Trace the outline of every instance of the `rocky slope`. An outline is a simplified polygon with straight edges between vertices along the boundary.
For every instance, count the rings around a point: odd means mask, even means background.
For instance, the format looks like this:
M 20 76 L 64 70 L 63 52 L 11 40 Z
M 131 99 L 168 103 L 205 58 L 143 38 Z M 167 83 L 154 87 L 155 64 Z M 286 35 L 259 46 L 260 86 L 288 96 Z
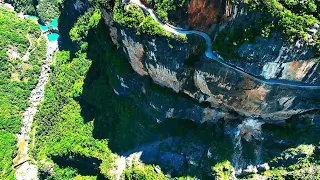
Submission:
M 292 86 L 291 81 L 301 82 L 315 86 L 319 85 L 319 63 L 314 49 L 301 41 L 289 43 L 282 39 L 280 34 L 276 32 L 268 38 L 264 38 L 260 35 L 255 35 L 250 41 L 236 40 L 236 46 L 228 41 L 236 36 L 231 33 L 233 29 L 238 29 L 241 24 L 248 26 L 261 17 L 258 12 L 251 12 L 244 2 L 238 1 L 234 4 L 229 1 L 192 1 L 168 13 L 168 22 L 178 27 L 200 30 L 209 34 L 213 40 L 213 47 L 222 57 L 227 62 L 253 75 L 247 76 L 210 59 L 204 55 L 205 43 L 204 38 L 194 35 L 188 35 L 187 41 L 144 33 L 139 33 L 139 28 L 131 28 L 114 20 L 114 9 L 103 7 L 101 9 L 105 23 L 109 28 L 110 37 L 119 50 L 126 58 L 136 73 L 130 74 L 123 73 L 118 70 L 114 70 L 110 78 L 116 80 L 113 84 L 114 92 L 119 95 L 131 97 L 141 109 L 159 123 L 165 121 L 171 125 L 173 119 L 188 119 L 200 124 L 212 123 L 217 125 L 213 129 L 207 131 L 200 128 L 199 132 L 208 132 L 200 138 L 198 132 L 190 132 L 186 137 L 177 137 L 166 139 L 142 146 L 123 154 L 119 162 L 124 161 L 134 154 L 138 155 L 143 162 L 151 164 L 159 164 L 166 173 L 173 176 L 198 173 L 210 171 L 209 167 L 225 158 L 231 159 L 237 175 L 259 173 L 260 177 L 267 178 L 271 175 L 263 175 L 260 166 L 245 168 L 251 164 L 255 165 L 266 162 L 272 158 L 279 155 L 283 149 L 297 146 L 302 143 L 318 143 L 317 133 L 319 125 L 320 88 L 309 88 Z M 265 83 L 257 80 L 253 76 L 268 79 L 288 80 L 286 85 Z M 147 7 L 157 9 L 156 4 L 142 1 Z M 129 9 L 128 4 L 124 3 L 121 7 Z M 239 31 L 240 38 L 246 38 L 241 35 L 245 31 Z M 205 138 L 210 138 L 210 142 L 203 142 Z M 298 133 L 308 131 L 307 135 Z M 183 122 L 179 121 L 182 127 Z
M 140 81 L 140 76 L 148 76 L 157 84 L 171 89 L 182 96 L 180 103 L 166 103 L 166 101 L 153 98 L 141 103 L 141 97 L 135 97 L 138 104 L 149 104 L 148 108 L 161 113 L 159 120 L 171 117 L 187 119 L 191 119 L 197 122 L 216 121 L 222 118 L 227 119 L 235 116 L 251 116 L 268 120 L 281 120 L 288 119 L 293 115 L 312 110 L 319 109 L 320 88 L 313 88 L 295 87 L 290 85 L 277 85 L 264 83 L 226 67 L 205 57 L 203 51 L 203 38 L 193 35 L 188 36 L 188 41 L 181 41 L 173 39 L 147 35 L 137 35 L 135 29 L 125 27 L 114 21 L 112 12 L 107 9 L 102 9 L 105 22 L 110 28 L 110 35 L 112 40 L 125 55 L 133 68 L 139 75 L 134 78 L 128 79 L 118 76 L 121 87 L 115 90 L 119 92 L 130 91 L 136 91 L 144 98 L 152 96 L 153 91 L 149 90 L 146 83 Z M 317 84 L 319 72 L 318 63 L 312 60 L 315 56 L 312 50 L 306 46 L 294 44 L 287 44 L 275 37 L 268 39 L 257 37 L 254 44 L 243 43 L 237 50 L 242 60 L 238 61 L 226 58 L 224 60 L 239 67 L 252 74 L 266 78 L 275 78 L 307 82 L 313 84 Z M 218 39 L 221 32 L 228 31 L 228 28 L 234 28 L 240 23 L 254 21 L 257 15 L 247 12 L 243 4 L 231 4 L 227 2 L 210 1 L 201 3 L 208 5 L 204 7 L 216 7 L 217 16 L 207 16 L 205 8 L 198 12 L 197 16 L 206 16 L 208 22 L 213 28 L 207 28 L 203 25 L 196 25 L 194 18 L 196 17 L 192 13 L 188 15 L 188 26 L 210 33 Z M 196 11 L 200 4 L 190 1 L 188 5 L 188 11 Z M 193 101 L 182 94 L 185 94 L 199 102 Z M 124 3 L 123 8 L 127 7 Z
M 137 176 L 135 169 L 142 162 L 149 165 L 148 169 L 159 178 L 163 171 L 167 177 L 193 177 L 197 179 L 211 179 L 220 175 L 221 171 L 227 171 L 228 177 L 236 175 L 239 177 L 257 173 L 258 179 L 276 177 L 273 173 L 282 173 L 286 174 L 292 169 L 296 175 L 302 172 L 318 173 L 320 119 L 319 114 L 320 88 L 316 87 L 319 75 L 318 64 L 315 60 L 316 54 L 307 44 L 300 41 L 289 43 L 279 38 L 281 34 L 275 33 L 269 38 L 245 33 L 239 26 L 243 25 L 249 27 L 262 16 L 259 12 L 252 12 L 244 1 L 204 0 L 189 0 L 163 1 L 141 0 L 148 7 L 154 9 L 163 22 L 167 22 L 179 28 L 200 30 L 208 34 L 213 41 L 213 48 L 226 62 L 246 71 L 246 74 L 208 58 L 204 52 L 206 45 L 202 36 L 188 35 L 187 39 L 182 36 L 175 36 L 163 30 L 146 12 L 126 1 L 109 1 L 70 0 L 64 2 L 64 9 L 61 13 L 59 25 L 64 48 L 70 49 L 70 56 L 79 57 L 67 62 L 68 51 L 60 54 L 59 65 L 54 67 L 52 77 L 57 78 L 60 83 L 50 82 L 55 85 L 50 87 L 55 96 L 45 96 L 47 100 L 36 121 L 47 134 L 37 131 L 33 155 L 43 165 L 39 166 L 40 178 L 49 177 L 63 179 L 67 175 L 69 180 L 74 175 L 88 175 L 86 171 L 91 170 L 90 175 L 113 174 L 116 179 L 130 179 L 128 175 Z M 297 81 L 314 87 L 298 86 L 290 81 L 281 84 L 257 80 L 254 76 L 264 79 L 272 78 Z M 100 11 L 91 9 L 92 16 L 86 12 L 89 7 L 95 7 L 95 2 L 99 2 L 106 28 L 100 18 Z M 114 173 L 99 164 L 114 162 L 110 160 L 116 160 Z M 50 161 L 43 161 L 39 154 L 45 154 Z M 119 160 L 110 155 L 111 151 L 120 155 Z M 57 108 L 49 112 L 46 108 L 58 104 Z M 282 168 L 269 171 L 269 166 Z M 69 30 L 76 25 L 79 31 Z M 74 36 L 80 37 L 78 41 L 71 40 Z M 167 14 L 162 12 L 167 8 L 171 9 Z M 171 7 L 163 7 L 166 1 Z M 292 147 L 299 147 L 288 151 L 283 151 Z M 74 167 L 79 170 L 68 173 Z M 274 162 L 269 160 L 280 155 Z M 95 28 L 89 28 L 90 24 L 95 24 Z M 283 172 L 282 165 L 289 171 Z M 119 57 L 118 51 L 126 58 Z M 297 146 L 305 143 L 313 145 Z M 92 59 L 90 63 L 84 57 Z

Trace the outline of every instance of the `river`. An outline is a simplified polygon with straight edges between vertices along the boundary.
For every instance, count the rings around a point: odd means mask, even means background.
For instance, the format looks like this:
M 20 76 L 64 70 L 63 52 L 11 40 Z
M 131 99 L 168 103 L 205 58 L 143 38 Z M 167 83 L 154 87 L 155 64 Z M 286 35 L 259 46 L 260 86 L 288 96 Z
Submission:
M 31 91 L 30 100 L 30 105 L 26 109 L 23 115 L 22 124 L 20 134 L 16 135 L 18 140 L 17 144 L 18 150 L 17 155 L 13 161 L 15 169 L 16 167 L 15 178 L 18 180 L 34 180 L 38 179 L 38 172 L 35 160 L 29 157 L 28 150 L 29 150 L 28 146 L 30 142 L 31 144 L 30 138 L 30 134 L 33 121 L 35 115 L 38 110 L 38 105 L 42 102 L 44 98 L 44 94 L 45 86 L 49 79 L 50 71 L 50 64 L 54 56 L 54 54 L 58 49 L 58 36 L 55 35 L 55 39 L 50 38 L 49 34 L 54 34 L 47 31 L 42 30 L 42 34 L 40 38 L 45 35 L 47 40 L 46 46 L 47 45 L 46 59 L 41 61 L 42 64 L 41 71 L 36 87 Z M 22 16 L 29 18 L 36 19 L 35 23 L 38 21 L 37 17 L 31 16 Z M 32 51 L 29 47 L 27 53 L 26 51 L 26 56 L 29 56 Z M 34 143 L 34 138 L 31 142 Z M 25 58 L 28 59 L 28 57 Z

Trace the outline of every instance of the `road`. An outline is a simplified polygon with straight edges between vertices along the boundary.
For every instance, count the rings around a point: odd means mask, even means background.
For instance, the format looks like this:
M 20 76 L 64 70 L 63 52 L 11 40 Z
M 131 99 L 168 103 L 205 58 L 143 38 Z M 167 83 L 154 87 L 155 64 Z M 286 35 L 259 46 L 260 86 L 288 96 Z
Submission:
M 220 57 L 213 51 L 212 50 L 212 43 L 211 39 L 209 35 L 203 32 L 195 30 L 186 30 L 164 23 L 160 20 L 152 9 L 146 7 L 146 6 L 142 4 L 140 0 L 130 0 L 130 3 L 135 4 L 142 8 L 144 10 L 148 12 L 155 21 L 167 31 L 171 33 L 179 35 L 183 34 L 188 35 L 193 34 L 201 36 L 205 39 L 207 46 L 207 48 L 205 52 L 206 57 L 215 61 L 223 65 L 228 68 L 232 69 L 243 75 L 249 76 L 250 77 L 256 81 L 266 84 L 273 85 L 279 85 L 297 87 L 309 89 L 320 89 L 320 85 L 315 85 L 302 82 L 292 81 L 288 80 L 272 79 L 266 79 L 260 76 L 257 76 L 247 72 L 240 68 L 233 65 L 229 64 Z

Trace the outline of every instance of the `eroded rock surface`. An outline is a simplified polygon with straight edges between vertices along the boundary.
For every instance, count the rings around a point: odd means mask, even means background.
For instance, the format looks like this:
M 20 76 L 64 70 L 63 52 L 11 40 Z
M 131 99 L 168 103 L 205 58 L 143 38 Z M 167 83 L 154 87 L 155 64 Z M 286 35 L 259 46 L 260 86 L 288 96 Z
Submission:
M 199 122 L 215 121 L 222 118 L 231 117 L 234 111 L 240 116 L 252 116 L 266 120 L 285 120 L 296 114 L 300 114 L 312 110 L 320 108 L 319 101 L 320 88 L 313 88 L 297 87 L 289 84 L 270 84 L 259 81 L 205 57 L 201 49 L 203 42 L 197 35 L 190 35 L 187 42 L 164 38 L 145 35 L 136 35 L 135 30 L 123 27 L 113 21 L 113 14 L 103 9 L 103 16 L 106 23 L 110 28 L 110 37 L 127 58 L 135 72 L 140 75 L 131 79 L 121 78 L 122 83 L 120 89 L 115 89 L 119 94 L 128 95 L 128 91 L 141 94 L 138 99 L 136 95 L 131 95 L 138 104 L 143 104 L 144 109 L 160 112 L 156 119 L 160 121 L 169 117 L 189 119 Z M 267 40 L 257 38 L 258 43 L 253 45 L 247 44 L 239 48 L 244 57 L 254 58 L 257 64 L 249 60 L 238 63 L 232 63 L 250 73 L 267 78 L 276 78 L 297 81 L 302 81 L 317 84 L 319 71 L 317 62 L 310 60 L 314 55 L 307 47 L 297 47 L 293 45 L 287 47 L 282 43 L 273 39 Z M 148 84 L 145 80 L 141 80 L 139 76 L 149 77 L 158 85 L 171 89 L 182 96 L 179 103 L 173 103 L 165 98 L 157 99 L 151 96 L 155 95 L 154 90 L 148 89 Z M 238 22 L 248 15 L 244 10 L 233 10 L 234 17 L 223 23 L 227 27 Z M 191 66 L 187 63 L 190 59 L 195 63 Z M 234 8 L 240 8 L 239 4 Z M 251 52 L 257 54 L 252 56 Z M 169 98 L 173 96 L 162 96 Z M 126 84 L 125 89 L 122 84 Z M 270 48 L 274 50 L 269 52 Z

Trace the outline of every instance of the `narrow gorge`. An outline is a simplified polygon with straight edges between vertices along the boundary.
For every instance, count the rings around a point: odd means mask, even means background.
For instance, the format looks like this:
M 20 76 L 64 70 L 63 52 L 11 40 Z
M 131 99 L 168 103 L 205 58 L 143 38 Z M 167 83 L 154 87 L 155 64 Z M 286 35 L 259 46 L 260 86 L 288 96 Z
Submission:
M 173 179 L 177 180 L 204 179 L 320 179 L 320 5 L 319 1 L 275 0 L 73 0 L 5 0 L 6 4 L 1 2 L 0 21 L 0 45 L 3 49 L 0 53 L 0 142 L 0 179 L 99 179 L 126 180 Z
M 49 79 L 50 69 L 50 64 L 54 56 L 54 54 L 58 47 L 57 42 L 58 41 L 50 42 L 48 39 L 46 43 L 47 47 L 46 58 L 41 62 L 42 64 L 41 71 L 40 75 L 38 79 L 38 83 L 35 88 L 31 92 L 30 101 L 30 105 L 23 114 L 22 125 L 21 129 L 20 134 L 17 134 L 18 141 L 17 145 L 18 149 L 17 156 L 13 160 L 13 164 L 16 169 L 15 175 L 16 179 L 37 179 L 38 174 L 36 165 L 34 165 L 34 160 L 29 157 L 28 148 L 29 143 L 34 145 L 35 137 L 31 137 L 30 133 L 32 133 L 31 130 L 33 120 L 35 115 L 38 110 L 39 104 L 43 101 L 45 92 L 45 86 Z M 46 37 L 46 34 L 41 35 Z M 33 129 L 34 134 L 35 129 Z

